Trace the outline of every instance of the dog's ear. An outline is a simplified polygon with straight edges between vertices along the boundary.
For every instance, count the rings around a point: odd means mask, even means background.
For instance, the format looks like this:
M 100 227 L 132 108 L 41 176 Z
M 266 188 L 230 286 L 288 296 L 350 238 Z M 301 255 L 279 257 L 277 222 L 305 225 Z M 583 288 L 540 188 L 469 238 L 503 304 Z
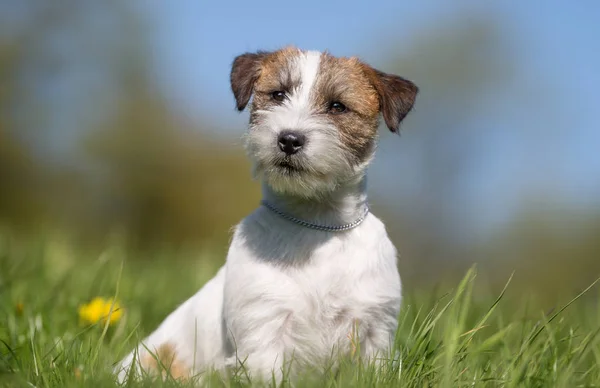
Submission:
M 418 91 L 418 87 L 412 82 L 396 75 L 385 73 L 371 67 L 367 66 L 367 72 L 380 98 L 380 110 L 387 126 L 392 132 L 397 133 L 401 122 L 413 107 Z
M 234 59 L 231 70 L 230 78 L 231 88 L 236 101 L 236 107 L 239 111 L 243 111 L 252 96 L 254 85 L 260 74 L 262 61 L 269 53 L 261 51 L 254 53 L 245 53 L 238 56 Z

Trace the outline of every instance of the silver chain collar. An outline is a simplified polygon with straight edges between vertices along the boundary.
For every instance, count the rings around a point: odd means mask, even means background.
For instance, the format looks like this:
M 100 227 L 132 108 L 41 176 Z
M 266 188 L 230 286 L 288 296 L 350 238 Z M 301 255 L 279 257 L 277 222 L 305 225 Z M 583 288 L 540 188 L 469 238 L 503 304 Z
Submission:
M 365 207 L 364 214 L 354 221 L 350 223 L 342 225 L 337 226 L 333 226 L 314 224 L 297 218 L 287 214 L 281 211 L 266 201 L 262 199 L 261 204 L 271 211 L 275 213 L 285 219 L 292 222 L 305 227 L 317 230 L 329 232 L 335 232 L 346 231 L 354 228 L 361 224 L 365 219 L 369 212 L 368 206 Z

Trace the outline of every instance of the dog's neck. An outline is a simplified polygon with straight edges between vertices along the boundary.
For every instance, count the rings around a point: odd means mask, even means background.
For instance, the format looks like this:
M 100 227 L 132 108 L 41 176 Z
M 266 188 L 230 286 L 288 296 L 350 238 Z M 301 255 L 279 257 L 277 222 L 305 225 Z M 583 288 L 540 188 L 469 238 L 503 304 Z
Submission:
M 290 216 L 315 224 L 337 226 L 352 223 L 364 215 L 367 204 L 366 176 L 363 176 L 360 180 L 342 185 L 333 191 L 322 195 L 317 198 L 306 198 L 273 191 L 269 186 L 263 183 L 262 187 L 263 199 L 278 210 Z

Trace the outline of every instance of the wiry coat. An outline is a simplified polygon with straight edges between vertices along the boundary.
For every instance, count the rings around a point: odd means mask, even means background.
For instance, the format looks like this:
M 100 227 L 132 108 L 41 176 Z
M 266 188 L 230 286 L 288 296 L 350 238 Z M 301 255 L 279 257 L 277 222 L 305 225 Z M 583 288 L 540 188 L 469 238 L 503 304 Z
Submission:
M 211 281 L 177 309 L 139 346 L 118 365 L 119 379 L 123 382 L 135 356 L 138 361 L 134 371 L 156 369 L 156 357 L 176 377 L 185 377 L 211 368 L 221 369 L 242 362 L 251 376 L 260 378 L 281 377 L 285 367 L 328 365 L 329 359 L 349 354 L 372 360 L 376 357 L 388 357 L 396 328 L 401 299 L 401 284 L 396 262 L 396 250 L 388 237 L 383 223 L 370 212 L 357 227 L 341 232 L 315 230 L 287 220 L 265 207 L 260 207 L 236 226 L 225 264 Z M 366 170 L 375 150 L 378 117 L 381 112 L 389 128 L 394 132 L 413 104 L 417 89 L 411 82 L 376 70 L 354 58 L 337 58 L 328 54 L 288 48 L 270 53 L 243 54 L 233 64 L 231 82 L 238 109 L 243 110 L 253 96 L 246 146 L 257 176 L 262 180 L 264 197 L 271 205 L 297 218 L 323 225 L 338 225 L 351 222 L 364 213 L 366 202 Z M 298 153 L 283 153 L 277 136 L 291 129 L 306 139 Z M 154 357 L 148 354 L 147 348 L 156 353 Z

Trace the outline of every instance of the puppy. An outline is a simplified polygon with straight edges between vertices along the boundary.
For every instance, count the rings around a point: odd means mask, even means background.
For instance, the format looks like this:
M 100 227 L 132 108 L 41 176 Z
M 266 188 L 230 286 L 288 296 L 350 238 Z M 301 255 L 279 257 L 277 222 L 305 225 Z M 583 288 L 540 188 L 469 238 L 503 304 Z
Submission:
M 380 113 L 391 132 L 397 132 L 401 122 L 412 108 L 418 89 L 411 81 L 377 70 L 355 58 L 334 57 L 330 54 L 288 47 L 274 52 L 247 53 L 234 58 L 230 80 L 238 111 L 243 111 L 250 103 L 250 121 L 245 143 L 255 174 L 262 182 L 263 200 L 258 208 L 236 226 L 225 264 L 204 287 L 167 317 L 165 321 L 118 365 L 116 370 L 120 381 L 143 370 L 150 372 L 162 370 L 176 378 L 185 378 L 213 368 L 218 370 L 242 364 L 247 374 L 256 379 L 282 379 L 285 367 L 297 372 L 303 366 L 326 365 L 333 358 L 350 355 L 367 362 L 388 357 L 393 342 L 401 300 L 401 282 L 397 267 L 396 249 L 388 237 L 383 223 L 367 209 L 366 170 L 374 154 Z

